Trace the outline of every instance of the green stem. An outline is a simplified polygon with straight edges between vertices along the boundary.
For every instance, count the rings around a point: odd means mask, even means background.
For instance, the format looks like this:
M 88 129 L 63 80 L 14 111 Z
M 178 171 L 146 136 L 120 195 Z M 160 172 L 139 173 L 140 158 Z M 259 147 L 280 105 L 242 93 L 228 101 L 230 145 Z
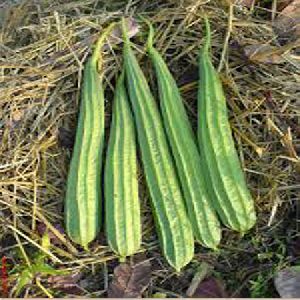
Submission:
M 125 45 L 128 44 L 126 45 L 130 44 L 130 40 L 129 36 L 127 32 L 128 28 L 127 30 L 126 18 L 124 17 L 122 17 L 122 22 L 121 20 L 122 26 L 122 32 L 125 44 Z
M 97 41 L 91 58 L 92 64 L 97 65 L 97 63 L 102 64 L 102 54 L 101 50 L 103 46 L 104 41 L 112 30 L 112 29 L 115 25 L 115 23 L 111 23 L 105 30 L 101 35 Z
M 149 32 L 147 40 L 146 47 L 148 51 L 152 49 L 153 47 L 154 33 L 154 29 L 150 21 L 144 17 L 142 16 L 139 17 L 147 24 L 149 28 Z
M 126 257 L 119 257 L 119 262 L 121 263 L 125 263 L 126 261 Z
M 210 51 L 211 45 L 211 32 L 209 20 L 205 15 L 205 29 L 206 35 L 205 42 L 203 48 L 203 52 L 207 53 L 207 55 Z

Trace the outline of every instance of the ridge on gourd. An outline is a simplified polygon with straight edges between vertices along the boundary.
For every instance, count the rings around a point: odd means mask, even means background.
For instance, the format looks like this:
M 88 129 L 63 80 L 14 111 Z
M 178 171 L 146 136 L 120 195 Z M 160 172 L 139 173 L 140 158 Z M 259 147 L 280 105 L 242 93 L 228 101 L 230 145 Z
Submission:
M 124 45 L 123 52 L 126 81 L 138 136 L 138 142 L 141 153 L 142 161 L 147 184 L 150 194 L 152 209 L 163 253 L 168 263 L 178 271 L 192 260 L 194 252 L 194 242 L 192 228 L 187 216 L 182 195 L 170 150 L 163 127 L 161 118 L 156 104 L 144 75 L 131 48 L 130 40 L 126 32 L 126 26 L 123 18 L 122 23 L 122 29 L 124 37 Z
M 206 30 L 206 38 L 205 43 L 200 52 L 199 59 L 199 77 L 198 102 L 198 139 L 203 165 L 207 172 L 207 182 L 211 192 L 214 205 L 223 223 L 232 229 L 243 233 L 253 227 L 256 221 L 256 215 L 254 207 L 254 202 L 248 189 L 238 156 L 235 147 L 229 122 L 226 101 L 221 82 L 215 69 L 211 61 L 210 52 L 211 37 L 209 21 L 205 18 Z
M 128 256 L 134 254 L 140 248 L 141 240 L 141 231 L 140 208 L 138 189 L 137 166 L 135 129 L 133 119 L 127 98 L 124 82 L 124 72 L 122 72 L 117 82 L 115 91 L 112 121 L 106 159 L 105 166 L 105 203 L 106 229 L 108 242 L 113 251 L 120 256 L 121 261 Z
M 65 201 L 65 217 L 66 231 L 69 237 L 75 242 L 87 249 L 89 242 L 93 241 L 100 230 L 101 222 L 101 186 L 102 156 L 104 141 L 104 92 L 102 84 L 102 76 L 98 72 L 98 66 L 101 62 L 101 48 L 107 35 L 111 32 L 114 24 L 111 24 L 100 37 L 97 43 L 92 55 L 88 60 L 84 68 L 83 82 L 79 115 L 74 148 L 68 174 Z
M 161 55 L 153 46 L 153 37 L 154 33 L 153 28 L 149 21 L 145 20 L 148 24 L 149 28 L 149 36 L 147 46 L 148 52 L 155 70 L 159 91 L 159 99 L 163 120 L 166 130 L 167 137 L 170 143 L 172 152 L 174 157 L 186 204 L 189 218 L 193 228 L 195 238 L 203 245 L 209 248 L 216 249 L 220 241 L 221 235 L 221 230 L 219 222 L 212 204 L 211 195 L 208 194 L 204 179 L 205 175 L 198 149 L 197 141 L 193 132 L 178 88 L 174 79 Z

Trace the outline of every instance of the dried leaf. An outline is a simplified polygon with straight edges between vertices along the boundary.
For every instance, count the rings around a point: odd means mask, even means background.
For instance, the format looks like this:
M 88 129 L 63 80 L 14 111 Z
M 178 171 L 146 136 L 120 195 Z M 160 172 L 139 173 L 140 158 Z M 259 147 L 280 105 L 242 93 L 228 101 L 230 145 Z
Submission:
M 66 285 L 64 284 L 68 284 L 68 285 L 77 283 L 80 279 L 82 275 L 80 272 L 76 271 L 73 272 L 69 274 L 49 276 L 47 280 L 48 282 L 49 283 L 59 287 Z
M 199 284 L 192 297 L 203 298 L 225 298 L 229 297 L 228 294 L 225 289 L 224 284 L 221 280 L 213 277 L 204 280 Z
M 103 46 L 103 49 L 109 49 L 111 45 L 116 44 L 123 42 L 123 40 L 121 24 L 118 24 L 113 30 L 108 38 L 108 42 Z M 127 33 L 129 37 L 130 38 L 136 35 L 139 31 L 139 27 L 135 19 L 131 18 L 127 18 L 125 22 L 127 23 L 126 26 L 128 33 Z
M 293 0 L 284 8 L 278 16 L 273 24 L 274 30 L 278 36 L 278 39 L 281 44 L 285 44 L 296 41 L 300 38 L 300 0 Z
M 52 285 L 50 287 L 58 289 L 65 292 L 69 294 L 77 295 L 81 293 L 82 291 L 78 283 L 82 276 L 82 273 L 77 271 L 71 272 L 73 273 L 62 275 L 57 275 L 49 276 L 47 280 L 48 283 Z
M 300 1 L 298 0 L 292 0 L 294 1 L 290 1 L 289 5 L 288 5 L 282 10 L 280 16 L 279 14 L 279 19 L 282 16 L 291 17 L 289 18 L 299 17 Z
M 282 298 L 300 298 L 300 268 L 299 266 L 297 267 L 292 267 L 284 269 L 278 272 L 274 280 L 275 287 L 279 294 Z
M 285 61 L 281 54 L 283 53 L 277 49 L 279 48 L 277 48 L 263 44 L 256 44 L 254 45 L 249 45 L 244 48 L 244 52 L 245 54 L 251 61 L 259 63 L 270 64 L 280 64 L 284 62 Z
M 149 261 L 145 261 L 132 266 L 125 263 L 121 264 L 115 268 L 113 281 L 111 283 L 108 290 L 108 298 L 137 298 L 142 296 L 142 294 L 148 286 L 151 278 L 151 265 Z
M 213 269 L 213 266 L 210 265 L 205 262 L 202 262 L 198 268 L 189 287 L 186 292 L 186 294 L 188 297 L 192 297 L 195 293 L 195 292 L 203 280 L 210 274 Z
M 279 0 L 277 3 L 277 11 L 280 12 L 291 3 L 295 0 Z

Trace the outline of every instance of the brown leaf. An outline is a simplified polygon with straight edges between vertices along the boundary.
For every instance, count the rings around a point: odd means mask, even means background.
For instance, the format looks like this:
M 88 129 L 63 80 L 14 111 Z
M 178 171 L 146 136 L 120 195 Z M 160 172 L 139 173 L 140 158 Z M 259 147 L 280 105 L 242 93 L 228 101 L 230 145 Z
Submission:
M 221 280 L 213 277 L 204 280 L 199 284 L 192 297 L 197 298 L 225 298 L 229 297 L 229 296 L 225 289 L 224 284 Z
M 292 0 L 294 1 L 289 1 L 289 3 L 281 12 L 280 16 L 284 16 L 292 18 L 298 16 L 296 17 L 300 17 L 299 14 L 300 5 L 300 1 L 298 0 Z
M 108 38 L 108 39 L 107 43 L 103 46 L 103 49 L 109 49 L 111 45 L 116 44 L 123 42 L 123 40 L 121 24 L 118 24 L 112 31 Z M 125 22 L 126 22 L 126 27 L 128 30 L 127 35 L 128 33 L 129 38 L 130 38 L 136 35 L 139 31 L 139 27 L 135 19 L 131 18 L 127 18 Z
M 282 52 L 277 48 L 268 45 L 262 44 L 256 44 L 254 45 L 249 45 L 244 48 L 244 52 L 247 57 L 252 61 L 257 63 L 272 64 L 280 64 L 284 62 L 285 61 L 283 57 L 281 56 Z
M 123 263 L 116 267 L 114 271 L 114 276 L 113 280 L 110 285 L 108 291 L 108 298 L 137 298 L 142 296 L 142 294 L 148 286 L 151 278 L 151 265 L 149 261 L 145 261 L 132 266 L 128 265 L 130 264 Z
M 280 12 L 291 3 L 295 0 L 279 0 L 277 3 L 277 11 Z
M 197 270 L 194 275 L 193 279 L 190 284 L 189 288 L 187 289 L 186 294 L 188 297 L 192 297 L 195 293 L 195 292 L 203 280 L 210 275 L 212 270 L 213 270 L 213 266 L 206 263 L 207 262 L 202 262 L 197 269 Z
M 52 275 L 48 277 L 47 282 L 52 285 L 50 287 L 55 288 L 65 292 L 66 293 L 70 294 L 77 295 L 81 294 L 82 290 L 79 285 L 78 282 L 81 278 L 82 277 L 82 273 L 77 271 L 73 271 L 72 273 L 64 275 Z
M 278 16 L 273 24 L 274 30 L 278 36 L 278 39 L 281 44 L 285 44 L 296 41 L 300 38 L 300 0 L 293 0 L 282 10 Z
M 53 284 L 56 286 L 62 286 L 66 284 L 68 285 L 77 283 L 81 277 L 82 275 L 80 272 L 76 271 L 72 272 L 72 273 L 64 275 L 52 275 L 47 278 L 48 283 Z
M 275 287 L 279 294 L 282 298 L 300 298 L 300 268 L 299 266 L 297 267 L 292 267 L 284 269 L 278 272 L 274 280 Z

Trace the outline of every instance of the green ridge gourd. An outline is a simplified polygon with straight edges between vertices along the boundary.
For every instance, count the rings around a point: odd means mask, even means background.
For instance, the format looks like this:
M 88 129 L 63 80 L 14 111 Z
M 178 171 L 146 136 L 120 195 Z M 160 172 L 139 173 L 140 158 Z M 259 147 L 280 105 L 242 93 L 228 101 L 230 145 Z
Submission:
M 113 251 L 120 256 L 122 261 L 127 256 L 134 254 L 139 250 L 141 242 L 141 231 L 140 208 L 138 189 L 136 143 L 134 124 L 128 101 L 124 84 L 124 73 L 123 71 L 117 82 L 114 99 L 114 103 L 111 128 L 106 160 L 105 171 L 105 203 L 106 229 L 108 242 Z
M 150 30 L 148 42 L 148 52 L 155 69 L 159 89 L 160 103 L 164 125 L 165 125 L 167 136 L 170 142 L 172 152 L 174 156 L 179 176 L 183 190 L 188 213 L 193 229 L 195 237 L 200 243 L 209 248 L 216 249 L 220 241 L 221 235 L 220 225 L 213 207 L 212 202 L 206 188 L 204 179 L 205 174 L 201 164 L 197 141 L 193 132 L 184 107 L 179 90 L 174 79 L 162 57 L 159 53 L 153 46 L 153 29 L 150 23 L 148 23 Z
M 192 228 L 187 216 L 182 195 L 179 184 L 174 165 L 163 127 L 161 118 L 156 104 L 144 75 L 131 48 L 130 42 L 126 32 L 126 27 L 123 19 L 122 24 L 124 37 L 125 39 L 123 53 L 126 79 L 129 96 L 132 106 L 138 137 L 138 142 L 140 150 L 147 184 L 150 194 L 154 217 L 160 240 L 163 253 L 168 263 L 178 271 L 184 266 L 190 262 L 193 257 L 194 251 L 194 242 Z
M 101 36 L 97 42 L 95 49 L 92 55 L 88 60 L 84 68 L 84 73 L 79 116 L 74 147 L 68 175 L 65 202 L 65 217 L 66 231 L 69 237 L 75 242 L 87 249 L 89 242 L 93 241 L 100 230 L 101 222 L 101 186 L 102 156 L 104 141 L 104 92 L 102 84 L 102 77 L 98 72 L 98 63 L 101 64 L 101 48 L 106 37 L 113 27 L 113 23 Z
M 247 187 L 245 179 L 235 147 L 229 122 L 225 96 L 223 90 L 219 77 L 211 62 L 210 51 L 211 37 L 209 21 L 206 18 L 206 41 L 200 52 L 199 59 L 199 75 L 198 106 L 198 136 L 200 151 L 202 157 L 203 165 L 207 173 L 207 180 L 212 195 L 213 203 L 223 223 L 234 230 L 243 233 L 253 227 L 256 221 L 256 216 L 254 206 L 254 202 Z

